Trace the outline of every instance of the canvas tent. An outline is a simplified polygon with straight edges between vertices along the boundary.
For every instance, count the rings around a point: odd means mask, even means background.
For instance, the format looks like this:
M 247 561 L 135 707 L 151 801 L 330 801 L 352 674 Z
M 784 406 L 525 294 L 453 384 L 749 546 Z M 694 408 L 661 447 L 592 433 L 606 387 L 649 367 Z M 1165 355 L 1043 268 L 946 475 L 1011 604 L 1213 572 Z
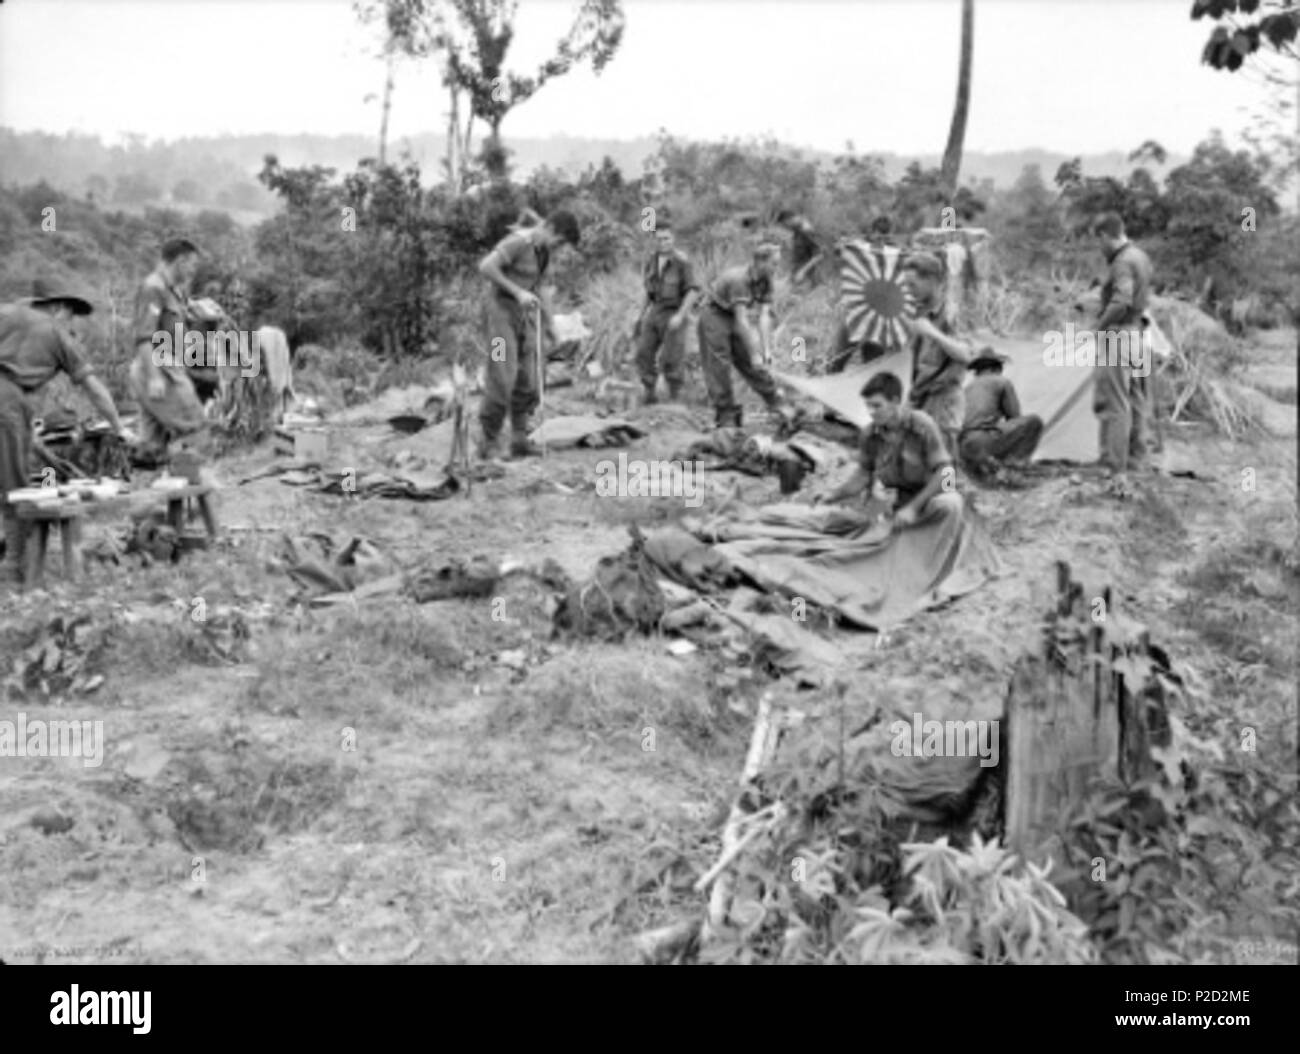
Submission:
M 1092 409 L 1093 371 L 1088 366 L 1050 365 L 1045 362 L 1046 340 L 1006 338 L 977 334 L 972 337 L 977 347 L 987 344 L 1010 358 L 1003 371 L 1016 387 L 1023 413 L 1035 413 L 1043 419 L 1044 429 L 1034 461 L 1096 462 L 1098 455 L 1098 425 Z M 858 393 L 865 381 L 879 371 L 892 371 L 903 380 L 905 398 L 911 375 L 912 359 L 910 350 L 901 350 L 840 374 L 808 378 L 778 373 L 777 379 L 793 390 L 821 402 L 858 427 L 865 427 L 870 416 Z M 1170 351 L 1169 341 L 1152 319 L 1147 330 L 1155 357 L 1153 367 Z

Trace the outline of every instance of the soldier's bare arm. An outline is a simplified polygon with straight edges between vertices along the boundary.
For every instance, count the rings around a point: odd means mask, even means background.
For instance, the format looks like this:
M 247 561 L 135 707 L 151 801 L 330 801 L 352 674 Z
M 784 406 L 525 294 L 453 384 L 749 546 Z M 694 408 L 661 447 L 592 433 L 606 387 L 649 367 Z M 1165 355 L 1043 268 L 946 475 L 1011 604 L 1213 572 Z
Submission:
M 758 330 L 760 342 L 760 353 L 765 363 L 770 359 L 770 353 L 773 329 L 773 319 L 770 304 L 760 304 L 758 323 Z
M 109 423 L 115 431 L 120 434 L 125 430 L 112 397 L 104 383 L 94 373 L 86 375 L 80 382 L 80 386 L 94 407 Z
M 854 469 L 851 475 L 841 484 L 822 495 L 814 496 L 813 504 L 827 503 L 834 504 L 865 491 L 870 492 L 874 484 L 874 475 L 859 464 Z
M 480 262 L 479 271 L 494 285 L 512 297 L 525 307 L 533 307 L 539 302 L 536 296 L 513 282 L 503 273 L 502 266 L 505 261 L 499 248 L 494 250 Z

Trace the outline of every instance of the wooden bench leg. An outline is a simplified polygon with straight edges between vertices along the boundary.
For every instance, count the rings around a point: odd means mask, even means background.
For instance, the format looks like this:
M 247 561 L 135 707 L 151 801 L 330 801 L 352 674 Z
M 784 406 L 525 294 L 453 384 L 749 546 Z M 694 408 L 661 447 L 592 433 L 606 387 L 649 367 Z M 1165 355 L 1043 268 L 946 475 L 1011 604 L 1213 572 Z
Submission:
M 178 536 L 183 531 L 184 525 L 184 498 L 177 498 L 168 500 L 168 523 Z
M 76 582 L 81 576 L 80 546 L 80 522 L 76 517 L 61 522 L 60 526 L 64 568 L 64 574 L 69 581 Z
M 44 563 L 49 534 L 49 524 L 44 521 L 38 521 L 33 524 L 26 541 L 26 567 L 24 579 L 26 589 L 38 589 L 44 585 Z
M 197 498 L 199 508 L 208 536 L 214 540 L 217 535 L 217 523 L 214 511 L 211 505 L 209 495 L 203 494 Z

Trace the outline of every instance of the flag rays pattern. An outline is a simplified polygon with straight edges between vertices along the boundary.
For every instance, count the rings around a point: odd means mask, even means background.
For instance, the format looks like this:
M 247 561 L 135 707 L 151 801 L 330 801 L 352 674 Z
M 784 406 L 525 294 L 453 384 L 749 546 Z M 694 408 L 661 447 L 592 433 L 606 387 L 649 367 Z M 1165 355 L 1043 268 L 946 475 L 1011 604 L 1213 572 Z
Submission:
M 906 346 L 908 336 L 901 319 L 915 315 L 914 299 L 902 282 L 903 252 L 895 247 L 873 245 L 864 241 L 848 241 L 838 247 L 842 305 L 845 313 L 849 340 L 854 344 L 868 340 L 892 351 Z

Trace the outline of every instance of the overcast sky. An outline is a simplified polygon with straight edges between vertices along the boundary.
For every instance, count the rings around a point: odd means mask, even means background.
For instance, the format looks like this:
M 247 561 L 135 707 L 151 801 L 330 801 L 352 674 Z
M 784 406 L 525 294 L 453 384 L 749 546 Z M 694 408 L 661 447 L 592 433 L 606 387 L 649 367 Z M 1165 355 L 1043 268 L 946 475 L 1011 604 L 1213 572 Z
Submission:
M 837 151 L 850 139 L 859 151 L 940 152 L 945 141 L 954 98 L 960 30 L 960 0 L 783 0 L 626 0 L 627 28 L 621 50 L 599 79 L 586 69 L 552 83 L 506 119 L 504 135 L 542 137 L 553 134 L 627 139 L 660 129 L 691 138 L 773 135 L 792 144 Z M 112 139 L 125 130 L 163 138 L 226 133 L 377 133 L 382 85 L 374 31 L 359 25 L 347 0 L 10 0 L 0 4 L 0 125 L 26 130 L 93 132 Z M 972 109 L 965 143 L 970 150 L 1046 149 L 1074 153 L 1132 149 L 1149 137 L 1182 154 L 1217 126 L 1233 141 L 1262 96 L 1259 78 L 1210 70 L 1198 61 L 1209 23 L 1190 20 L 1191 0 L 976 0 Z M 431 64 L 402 66 L 394 97 L 390 139 L 441 128 L 445 98 Z M 548 53 L 578 5 L 572 0 L 522 0 L 510 68 L 527 73 Z

